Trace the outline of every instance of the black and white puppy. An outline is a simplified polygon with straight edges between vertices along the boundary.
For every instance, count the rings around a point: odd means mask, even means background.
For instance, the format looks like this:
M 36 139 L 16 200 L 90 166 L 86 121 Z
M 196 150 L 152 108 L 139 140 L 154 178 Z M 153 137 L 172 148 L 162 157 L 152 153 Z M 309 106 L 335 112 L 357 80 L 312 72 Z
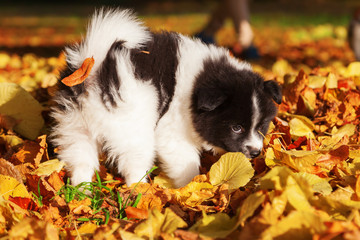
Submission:
M 98 155 L 101 151 L 106 152 L 110 162 L 114 163 L 129 185 L 140 180 L 147 170 L 151 168 L 156 157 L 160 160 L 163 169 L 174 182 L 176 187 L 185 186 L 199 171 L 199 155 L 202 150 L 212 150 L 223 149 L 227 151 L 242 152 L 248 157 L 255 157 L 260 154 L 263 144 L 263 137 L 267 132 L 270 121 L 275 117 L 277 110 L 276 103 L 281 103 L 281 92 L 278 84 L 272 81 L 264 81 L 261 76 L 253 72 L 249 64 L 241 62 L 230 56 L 226 49 L 204 44 L 200 40 L 169 32 L 151 33 L 129 10 L 111 9 L 102 9 L 94 14 L 89 25 L 86 37 L 80 44 L 66 49 L 67 70 L 61 76 L 66 77 L 80 67 L 85 58 L 94 57 L 95 63 L 89 77 L 82 84 L 71 87 L 59 83 L 59 90 L 55 98 L 58 105 L 52 110 L 52 116 L 56 122 L 52 135 L 53 141 L 59 148 L 59 159 L 64 161 L 71 174 L 71 180 L 74 185 L 91 180 L 95 170 L 99 168 Z

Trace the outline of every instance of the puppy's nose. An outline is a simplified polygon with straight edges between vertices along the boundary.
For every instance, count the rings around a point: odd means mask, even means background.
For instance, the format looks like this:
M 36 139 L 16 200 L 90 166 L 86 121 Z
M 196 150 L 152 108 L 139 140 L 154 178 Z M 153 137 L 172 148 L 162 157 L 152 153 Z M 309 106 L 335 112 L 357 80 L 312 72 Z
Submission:
M 248 147 L 249 154 L 251 158 L 254 158 L 260 155 L 261 152 L 262 151 L 256 148 Z

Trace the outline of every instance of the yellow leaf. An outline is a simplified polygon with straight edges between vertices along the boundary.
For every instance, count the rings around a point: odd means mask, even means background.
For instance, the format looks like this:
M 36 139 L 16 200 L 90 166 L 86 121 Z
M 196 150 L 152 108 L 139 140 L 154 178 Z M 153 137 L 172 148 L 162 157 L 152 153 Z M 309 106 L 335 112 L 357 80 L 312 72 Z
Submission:
M 157 209 L 150 210 L 148 219 L 141 223 L 135 228 L 134 233 L 141 237 L 147 237 L 151 239 L 159 237 L 161 233 L 165 233 L 172 234 L 176 229 L 181 228 L 187 227 L 187 223 L 183 220 L 168 208 L 166 207 L 164 215 Z
M 286 193 L 283 193 L 279 196 L 275 196 L 271 201 L 271 205 L 270 203 L 266 203 L 263 209 L 260 214 L 261 216 L 260 222 L 263 223 L 272 225 L 276 223 L 277 222 L 279 217 L 283 214 L 286 208 L 288 202 L 287 198 Z
M 338 80 L 334 73 L 329 73 L 329 75 L 327 77 L 326 84 L 326 88 L 330 89 L 334 89 L 338 88 Z
M 335 126 L 332 130 L 332 134 L 331 138 L 326 138 L 322 141 L 321 149 L 332 150 L 337 143 L 344 137 L 346 136 L 350 137 L 354 134 L 356 129 L 356 125 L 352 124 L 347 124 L 337 129 Z
M 350 156 L 350 158 L 353 158 L 353 161 L 352 162 L 348 164 L 349 168 L 349 169 L 353 175 L 357 175 L 360 174 L 360 156 L 356 157 L 355 158 Z
M 339 141 L 345 136 L 351 137 L 355 132 L 356 128 L 357 127 L 353 124 L 346 124 L 337 130 L 333 129 L 332 133 L 332 137 L 334 141 Z
M 276 158 L 277 160 L 278 161 L 291 167 L 299 171 L 309 171 L 311 168 L 316 162 L 320 154 L 320 153 L 313 151 L 291 150 L 279 150 L 275 148 L 273 150 Z
M 124 230 L 120 228 L 118 231 L 121 237 L 121 239 L 128 240 L 144 240 L 144 238 L 140 237 L 139 237 L 135 234 L 128 231 Z
M 302 211 L 312 211 L 313 209 L 308 201 L 307 197 L 303 191 L 303 190 L 292 176 L 287 177 L 287 185 L 285 189 L 285 192 L 287 195 L 289 203 L 296 209 Z
M 316 175 L 304 172 L 298 172 L 300 173 L 295 173 L 295 175 L 300 177 L 306 180 L 312 187 L 314 191 L 320 193 L 324 195 L 328 195 L 332 192 L 332 188 L 331 186 L 326 179 L 320 177 Z
M 0 69 L 2 69 L 6 67 L 10 61 L 10 59 L 11 59 L 9 55 L 5 53 L 0 53 Z
M 272 72 L 279 76 L 284 76 L 284 75 L 293 71 L 291 66 L 286 60 L 282 59 L 280 59 L 273 64 L 272 68 Z
M 28 192 L 25 186 L 17 181 L 15 178 L 9 176 L 1 175 L 0 176 L 0 194 L 4 199 L 8 200 L 9 196 L 16 197 L 31 198 L 31 196 Z
M 204 211 L 203 213 L 203 218 L 197 221 L 189 230 L 190 231 L 198 233 L 202 236 L 204 237 L 219 238 L 224 238 L 227 236 L 236 229 L 238 225 L 237 222 L 237 218 L 235 217 L 231 218 L 225 213 L 220 212 L 215 214 L 207 215 Z
M 176 200 L 182 204 L 183 204 L 187 205 L 191 207 L 194 207 L 206 200 L 214 196 L 213 190 L 214 186 L 208 183 L 204 182 L 194 182 L 192 181 L 184 187 L 179 189 L 175 189 L 174 191 Z
M 159 187 L 167 189 L 165 188 L 174 188 L 174 187 L 170 178 L 162 172 L 160 172 L 160 174 L 156 176 L 155 177 L 153 181 L 153 183 L 158 185 Z
M 349 64 L 347 68 L 347 76 L 360 76 L 360 62 L 353 62 Z
M 247 218 L 251 217 L 259 206 L 263 203 L 265 199 L 265 195 L 261 192 L 257 192 L 248 196 L 244 201 L 240 209 L 238 220 L 239 225 L 240 224 L 243 224 L 246 220 Z
M 86 223 L 82 224 L 80 228 L 76 230 L 72 231 L 73 235 L 76 235 L 78 233 L 82 235 L 87 234 L 94 234 L 96 229 L 98 228 L 98 225 L 95 224 L 91 222 L 84 222 Z
M 187 223 L 181 218 L 173 212 L 170 208 L 166 208 L 164 214 L 164 221 L 161 227 L 161 232 L 169 233 L 169 234 L 173 233 L 176 229 L 181 228 L 187 227 Z
M 74 199 L 68 203 L 68 208 L 69 206 L 70 212 L 71 212 L 78 215 L 89 213 L 92 214 L 93 212 L 91 208 L 90 209 L 91 204 L 91 200 L 88 198 L 86 198 L 82 200 L 78 200 Z
M 33 140 L 39 135 L 40 131 L 44 124 L 44 121 L 41 114 L 43 108 L 31 95 L 18 85 L 13 83 L 0 83 L 0 113 L 12 117 L 20 122 L 15 126 L 14 125 L 14 130 L 25 137 Z
M 264 176 L 260 179 L 260 189 L 267 190 L 283 190 L 286 184 L 286 181 L 287 177 L 293 172 L 288 168 L 283 166 L 277 166 L 279 167 L 275 167 L 272 169 Z
M 311 75 L 307 78 L 309 78 L 309 83 L 308 87 L 313 88 L 322 88 L 325 84 L 327 80 L 327 78 L 322 76 Z
M 25 219 L 13 226 L 9 232 L 9 238 L 12 239 L 51 239 L 55 240 L 59 239 L 58 229 L 56 228 L 51 224 L 47 222 L 34 218 L 27 218 Z
M 338 198 L 335 196 L 331 196 L 335 193 L 333 191 L 333 193 L 327 196 L 319 196 L 319 198 L 312 201 L 313 205 L 318 209 L 320 209 L 327 212 L 332 215 L 333 218 L 340 220 L 345 220 L 349 218 L 351 214 L 352 211 L 356 209 L 360 211 L 360 202 L 358 201 L 349 200 L 343 197 Z
M 265 162 L 268 167 L 273 167 L 277 165 L 277 163 L 274 152 L 273 148 L 269 147 L 266 151 L 265 158 Z
M 301 177 L 296 175 L 295 173 L 288 168 L 283 166 L 277 166 L 272 169 L 264 176 L 260 180 L 260 189 L 267 190 L 274 190 L 285 191 L 289 187 L 294 188 L 289 191 L 293 191 L 297 192 L 298 188 L 292 186 L 297 184 L 303 194 L 308 198 L 312 198 L 314 192 L 309 183 Z M 293 178 L 290 181 L 289 178 Z
M 0 139 L 1 138 L 8 144 L 12 147 L 16 147 L 22 144 L 23 144 L 24 140 L 14 135 L 0 135 Z
M 325 216 L 309 212 L 299 211 L 293 211 L 277 223 L 272 225 L 262 233 L 261 239 L 277 239 L 278 236 L 281 239 L 294 239 L 292 240 L 300 239 L 298 240 L 307 239 L 312 239 L 312 236 L 317 233 L 318 234 L 323 233 L 326 229 L 325 223 L 323 222 L 330 219 Z
M 27 210 L 26 212 L 15 204 L 14 203 L 12 207 L 9 201 L 4 199 L 2 195 L 0 193 L 0 234 L 2 229 L 8 229 L 13 225 L 18 222 L 20 222 L 27 213 Z
M 40 164 L 39 165 L 37 169 L 30 174 L 41 176 L 49 176 L 54 172 L 60 172 L 64 166 L 64 162 L 60 161 L 57 159 L 52 159 L 54 160 L 49 160 Z
M 314 124 L 309 119 L 304 116 L 295 115 L 297 116 L 293 118 L 289 121 L 290 131 L 291 136 L 296 140 L 298 137 L 305 136 L 308 138 L 315 138 L 313 131 L 315 128 Z
M 227 153 L 222 155 L 220 159 L 212 166 L 209 172 L 209 180 L 212 185 L 217 186 L 226 183 L 229 185 L 229 189 L 236 189 L 247 184 L 251 178 L 254 174 L 254 170 L 251 165 L 250 161 L 246 158 L 244 154 L 240 153 Z

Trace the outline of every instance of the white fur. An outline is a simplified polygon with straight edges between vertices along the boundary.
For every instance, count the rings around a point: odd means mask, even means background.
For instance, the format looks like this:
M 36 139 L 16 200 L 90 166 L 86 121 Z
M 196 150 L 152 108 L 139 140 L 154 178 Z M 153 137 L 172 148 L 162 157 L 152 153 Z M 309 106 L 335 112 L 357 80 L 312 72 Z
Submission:
M 139 47 L 151 38 L 149 32 L 135 16 L 131 10 L 111 9 L 102 8 L 94 14 L 88 26 L 86 38 L 82 42 L 81 44 L 77 45 L 73 48 L 66 48 L 65 51 L 68 63 L 75 68 L 79 68 L 84 60 L 85 58 L 94 57 L 95 61 L 92 73 L 94 73 L 104 59 L 113 42 L 119 40 L 124 40 L 124 46 L 127 48 L 134 48 Z
M 134 77 L 134 68 L 130 60 L 129 49 L 137 47 L 149 40 L 150 33 L 126 10 L 100 10 L 94 16 L 89 26 L 88 33 L 82 44 L 75 48 L 66 50 L 67 62 L 74 67 L 79 67 L 86 57 L 94 57 L 95 63 L 92 73 L 86 81 L 87 94 L 83 94 L 78 100 L 81 106 L 81 110 L 71 102 L 60 96 L 57 101 L 67 105 L 70 110 L 66 112 L 54 109 L 52 115 L 58 123 L 53 132 L 54 143 L 60 146 L 59 157 L 64 162 L 71 173 L 71 182 L 75 185 L 85 181 L 91 181 L 94 171 L 99 169 L 98 154 L 102 149 L 106 151 L 110 160 L 124 176 L 128 185 L 137 182 L 151 167 L 157 153 L 165 171 L 174 181 L 176 187 L 183 186 L 199 173 L 199 154 L 203 147 L 213 148 L 197 134 L 193 126 L 191 118 L 190 103 L 195 77 L 202 69 L 201 64 L 205 58 L 217 59 L 228 54 L 227 50 L 213 46 L 206 46 L 199 41 L 182 36 L 179 45 L 178 67 L 176 73 L 176 83 L 174 95 L 166 113 L 158 122 L 158 97 L 155 87 L 151 85 L 150 81 L 140 81 Z M 104 59 L 112 43 L 119 40 L 125 40 L 125 48 L 115 53 L 118 74 L 121 81 L 120 94 L 121 98 L 115 98 L 117 107 L 109 107 L 110 111 L 105 107 L 100 96 L 100 90 L 96 84 L 91 84 L 96 75 L 96 71 Z M 230 58 L 230 63 L 240 69 L 251 69 L 249 65 Z
M 260 119 L 260 115 L 257 97 L 255 93 L 253 93 L 252 98 L 252 103 L 253 108 L 252 112 L 253 112 L 249 136 L 246 142 L 246 146 L 250 147 L 255 150 L 261 150 L 263 146 L 263 137 L 257 132 L 256 125 L 259 123 Z

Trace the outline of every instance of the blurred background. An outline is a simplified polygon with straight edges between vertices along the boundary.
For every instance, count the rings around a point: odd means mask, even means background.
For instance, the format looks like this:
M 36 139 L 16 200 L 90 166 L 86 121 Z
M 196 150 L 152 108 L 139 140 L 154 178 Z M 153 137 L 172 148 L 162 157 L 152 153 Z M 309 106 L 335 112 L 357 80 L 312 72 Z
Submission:
M 0 67 L 7 67 L 7 72 L 2 71 L 0 75 L 9 74 L 10 70 L 21 68 L 24 63 L 24 56 L 33 61 L 37 61 L 41 58 L 59 57 L 64 46 L 81 40 L 81 36 L 85 33 L 85 28 L 89 17 L 96 8 L 103 6 L 117 6 L 133 8 L 152 30 L 157 31 L 164 29 L 192 35 L 201 31 L 209 20 L 211 13 L 220 1 L 210 0 L 181 1 L 175 0 L 100 0 L 96 1 L 74 0 L 51 1 L 37 0 L 28 1 L 24 0 L 2 0 L 0 4 Z M 253 63 L 266 74 L 266 69 L 273 70 L 274 64 L 280 60 L 285 59 L 285 63 L 295 69 L 309 69 L 319 66 L 346 65 L 355 60 L 354 54 L 349 47 L 347 38 L 348 26 L 352 18 L 353 13 L 360 5 L 359 0 L 305 0 L 301 1 L 293 0 L 249 0 L 250 21 L 254 34 L 253 43 L 261 57 Z M 225 24 L 214 36 L 216 44 L 227 47 L 236 52 L 237 37 L 232 23 L 229 18 Z

